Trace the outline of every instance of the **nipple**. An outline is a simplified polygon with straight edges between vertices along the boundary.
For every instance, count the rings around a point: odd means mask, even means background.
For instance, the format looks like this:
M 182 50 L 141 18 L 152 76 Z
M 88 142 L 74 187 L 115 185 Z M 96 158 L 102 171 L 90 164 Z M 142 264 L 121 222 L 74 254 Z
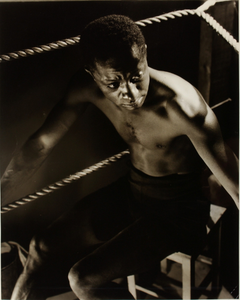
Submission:
M 157 148 L 161 149 L 165 149 L 166 147 L 166 146 L 159 144 L 157 144 Z

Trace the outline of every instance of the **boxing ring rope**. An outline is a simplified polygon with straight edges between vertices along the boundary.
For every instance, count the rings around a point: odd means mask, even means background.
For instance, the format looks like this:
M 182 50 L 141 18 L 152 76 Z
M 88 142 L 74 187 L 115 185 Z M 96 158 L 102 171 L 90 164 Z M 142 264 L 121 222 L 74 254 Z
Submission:
M 9 204 L 1 208 L 1 213 L 5 213 L 39 198 L 53 192 L 53 191 L 61 188 L 91 173 L 107 166 L 121 159 L 126 155 L 130 153 L 128 149 L 119 153 L 97 163 L 81 171 L 69 176 L 34 193 L 24 197 Z M 174 19 L 176 16 L 180 17 L 191 14 L 196 14 L 202 17 L 218 32 L 224 37 L 233 48 L 239 52 L 239 43 L 218 23 L 209 15 L 203 11 L 206 10 L 217 2 L 220 1 L 213 0 L 209 0 L 195 10 L 182 10 L 169 13 L 136 22 L 139 26 L 145 26 L 154 22 L 160 22 L 164 20 Z M 7 61 L 21 57 L 25 57 L 29 55 L 33 55 L 36 53 L 41 53 L 45 51 L 49 51 L 53 49 L 57 49 L 61 47 L 66 47 L 69 45 L 74 45 L 80 41 L 80 36 L 79 36 L 59 41 L 38 47 L 34 47 L 31 49 L 26 49 L 22 51 L 13 52 L 6 55 L 1 55 L 0 62 L 4 60 Z M 213 106 L 212 110 L 221 105 L 232 100 L 230 98 Z
M 179 10 L 167 13 L 157 16 L 138 21 L 134 22 L 140 26 L 145 26 L 151 24 L 155 22 L 159 23 L 162 21 L 166 21 L 171 19 L 175 19 L 177 17 L 181 17 L 191 15 L 196 15 L 203 18 L 216 32 L 220 35 L 239 53 L 239 44 L 235 38 L 225 29 L 211 16 L 205 12 L 208 8 L 214 5 L 218 2 L 220 2 L 223 0 L 207 0 L 204 4 L 200 6 L 196 9 L 189 9 Z M 34 55 L 38 53 L 48 52 L 52 50 L 60 49 L 69 46 L 78 44 L 80 41 L 80 34 L 78 36 L 61 40 L 31 48 L 0 55 L 0 63 L 4 61 L 9 61 L 13 59 L 20 59 L 18 58 Z
M 99 162 L 91 166 L 73 174 L 61 180 L 47 186 L 38 191 L 33 194 L 31 194 L 13 202 L 5 206 L 1 207 L 1 214 L 6 213 L 18 207 L 33 201 L 41 197 L 51 193 L 54 191 L 59 189 L 73 182 L 82 178 L 83 177 L 101 169 L 114 163 L 118 161 L 131 152 L 127 149 L 123 151 L 106 159 Z M 233 101 L 229 98 L 211 107 L 213 109 L 214 109 L 228 102 Z
M 74 181 L 78 180 L 83 177 L 101 169 L 119 160 L 125 156 L 126 155 L 130 153 L 128 149 L 99 162 L 87 168 L 73 174 L 61 180 L 54 183 L 43 188 L 39 191 L 24 197 L 9 204 L 1 208 L 1 213 L 5 213 L 16 208 L 20 206 L 28 203 L 41 197 L 46 195 L 71 183 Z
M 236 39 L 234 39 L 232 35 L 225 29 L 211 16 L 203 11 L 198 10 L 198 9 L 194 10 L 190 9 L 184 9 L 186 10 L 181 10 L 165 14 L 151 18 L 146 19 L 142 20 L 136 22 L 137 25 L 141 26 L 145 26 L 149 24 L 153 24 L 153 22 L 160 22 L 163 20 L 168 21 L 166 20 L 173 19 L 177 16 L 178 17 L 180 17 L 188 15 L 195 15 L 195 14 L 202 18 L 219 34 L 238 52 L 239 52 L 239 44 Z
M 130 153 L 128 149 L 99 162 L 87 168 L 73 174 L 61 180 L 54 183 L 43 188 L 39 191 L 24 197 L 9 204 L 1 208 L 1 213 L 5 213 L 16 208 L 20 206 L 28 203 L 41 197 L 53 192 L 53 191 L 61 188 L 81 178 L 107 166 L 119 160 L 125 156 L 126 155 Z

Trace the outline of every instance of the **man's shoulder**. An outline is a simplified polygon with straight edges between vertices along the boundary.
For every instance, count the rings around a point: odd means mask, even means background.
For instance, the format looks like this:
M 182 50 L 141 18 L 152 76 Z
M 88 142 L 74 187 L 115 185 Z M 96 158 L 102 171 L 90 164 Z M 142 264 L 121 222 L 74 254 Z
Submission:
M 181 118 L 189 119 L 193 120 L 200 117 L 204 117 L 207 113 L 207 109 L 206 104 L 202 96 L 198 90 L 190 83 L 181 77 L 175 74 L 169 72 L 156 70 L 151 68 L 149 70 L 151 79 L 154 81 L 157 86 L 162 87 L 170 92 L 171 97 L 167 98 L 166 109 L 170 114 L 177 115 Z
M 173 73 L 165 71 L 153 69 L 154 68 L 149 68 L 149 70 L 150 78 L 160 85 L 162 85 L 169 89 L 171 89 L 174 93 L 175 94 L 186 94 L 195 88 L 190 84 L 190 83 L 181 77 Z
M 171 95 L 168 100 L 168 102 L 173 104 L 182 106 L 182 108 L 189 106 L 196 107 L 197 108 L 202 100 L 200 94 L 194 86 L 190 83 L 181 77 L 175 74 L 169 72 L 157 70 L 155 69 L 149 68 L 149 72 L 152 84 L 157 89 L 161 92 L 164 91 L 168 91 L 168 94 Z
M 206 103 L 200 93 L 196 89 L 192 89 L 187 94 L 186 92 L 177 94 L 167 103 L 167 110 L 169 115 L 174 121 L 174 122 L 180 126 L 182 124 L 189 125 L 198 125 L 203 124 L 207 114 L 208 114 L 208 108 Z

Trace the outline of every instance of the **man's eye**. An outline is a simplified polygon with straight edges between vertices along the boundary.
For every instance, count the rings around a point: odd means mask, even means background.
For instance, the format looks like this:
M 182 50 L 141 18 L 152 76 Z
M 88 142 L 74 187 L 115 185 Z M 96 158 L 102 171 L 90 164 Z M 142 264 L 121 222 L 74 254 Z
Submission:
M 142 78 L 142 76 L 136 76 L 132 77 L 131 81 L 134 82 L 132 83 L 139 82 Z
M 111 89 L 115 89 L 119 87 L 119 83 L 118 82 L 114 82 L 110 84 L 107 86 Z

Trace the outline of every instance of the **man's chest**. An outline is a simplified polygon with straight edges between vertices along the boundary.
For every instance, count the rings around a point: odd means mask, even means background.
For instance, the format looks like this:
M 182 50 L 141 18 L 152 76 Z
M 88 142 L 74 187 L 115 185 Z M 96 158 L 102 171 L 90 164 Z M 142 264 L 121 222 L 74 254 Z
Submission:
M 163 150 L 167 149 L 170 150 L 172 142 L 178 137 L 182 134 L 180 130 L 169 117 L 165 107 L 164 103 L 155 105 L 145 108 L 143 107 L 134 111 L 128 112 L 124 112 L 121 110 L 116 108 L 110 101 L 103 100 L 94 103 L 108 118 L 112 123 L 120 135 L 128 145 L 138 145 L 145 148 L 145 149 L 154 150 L 160 149 Z
M 118 118 L 112 120 L 113 124 L 118 132 L 122 137 L 128 144 L 137 144 L 141 145 L 145 148 L 153 150 L 156 149 L 167 149 L 171 143 L 178 135 L 177 131 L 175 127 L 169 120 L 166 116 L 160 116 L 153 112 L 149 112 L 143 111 L 143 112 Z

